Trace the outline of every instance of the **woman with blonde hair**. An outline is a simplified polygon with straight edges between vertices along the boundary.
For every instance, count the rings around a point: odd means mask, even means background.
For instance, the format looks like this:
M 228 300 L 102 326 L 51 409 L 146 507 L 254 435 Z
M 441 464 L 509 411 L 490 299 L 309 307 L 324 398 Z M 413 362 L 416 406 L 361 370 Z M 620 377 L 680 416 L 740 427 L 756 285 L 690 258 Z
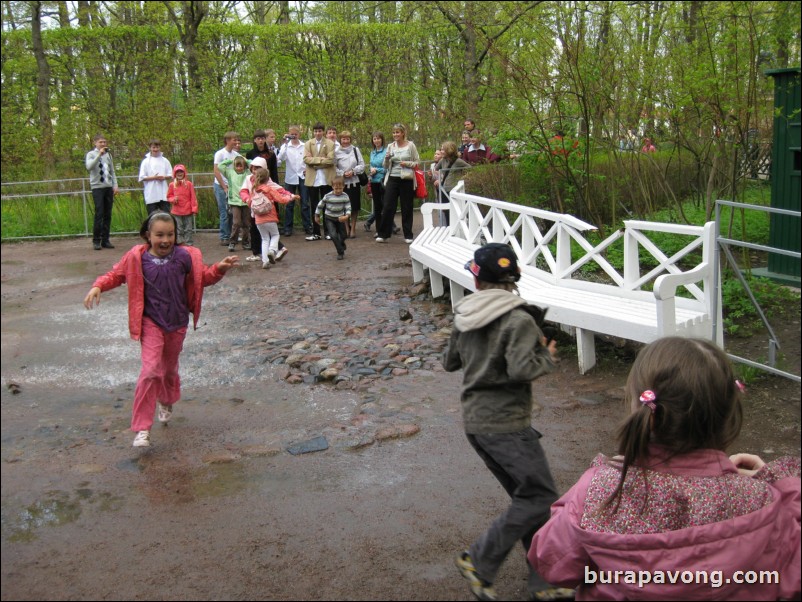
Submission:
M 407 139 L 407 129 L 403 124 L 397 123 L 393 125 L 392 133 L 394 141 L 388 145 L 384 160 L 384 165 L 386 172 L 384 183 L 385 187 L 384 205 L 380 227 L 376 241 L 380 243 L 387 242 L 392 234 L 392 225 L 395 213 L 400 199 L 403 235 L 407 244 L 411 244 L 413 240 L 412 228 L 413 224 L 413 204 L 416 185 L 415 170 L 418 166 L 420 159 L 415 143 Z

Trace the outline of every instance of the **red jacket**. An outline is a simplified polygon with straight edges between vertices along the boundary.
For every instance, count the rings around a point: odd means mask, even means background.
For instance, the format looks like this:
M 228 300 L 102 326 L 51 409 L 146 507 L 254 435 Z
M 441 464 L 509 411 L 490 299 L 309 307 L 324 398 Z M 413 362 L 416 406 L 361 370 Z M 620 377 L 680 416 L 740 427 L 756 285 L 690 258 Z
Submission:
M 150 248 L 146 243 L 134 247 L 125 254 L 118 263 L 113 266 L 112 270 L 96 279 L 92 287 L 99 287 L 103 293 L 124 284 L 128 285 L 129 331 L 132 339 L 139 340 L 141 336 L 144 307 L 144 279 L 142 269 L 142 255 Z M 185 281 L 189 309 L 193 316 L 193 327 L 197 328 L 202 302 L 203 288 L 218 283 L 225 273 L 219 271 L 216 264 L 209 266 L 204 265 L 201 251 L 195 247 L 183 246 L 181 248 L 189 252 L 192 262 L 192 268 Z

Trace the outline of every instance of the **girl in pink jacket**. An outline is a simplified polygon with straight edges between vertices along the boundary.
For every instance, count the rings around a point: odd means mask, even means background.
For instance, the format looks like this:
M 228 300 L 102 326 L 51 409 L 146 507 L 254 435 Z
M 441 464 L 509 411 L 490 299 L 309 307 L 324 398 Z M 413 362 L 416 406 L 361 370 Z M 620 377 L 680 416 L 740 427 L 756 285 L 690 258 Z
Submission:
M 256 226 L 261 236 L 261 250 L 262 268 L 267 269 L 276 262 L 280 239 L 278 224 L 279 217 L 276 207 L 277 203 L 285 204 L 295 200 L 299 200 L 300 196 L 291 193 L 271 180 L 267 169 L 260 167 L 252 170 L 252 175 L 246 178 L 240 190 L 240 197 L 251 209 Z M 261 204 L 253 205 L 256 194 L 267 200 L 266 210 L 263 214 Z
M 530 564 L 551 584 L 577 588 L 576 600 L 665 600 L 680 599 L 761 600 L 800 599 L 800 459 L 783 458 L 767 463 L 752 454 L 725 455 L 725 450 L 738 436 L 742 421 L 741 397 L 743 386 L 735 379 L 727 355 L 713 343 L 703 340 L 672 337 L 659 340 L 642 349 L 631 370 L 625 392 L 632 412 L 618 432 L 618 457 L 599 456 L 577 484 L 552 506 L 552 518 L 535 534 L 528 556 Z
M 142 369 L 135 389 L 131 430 L 138 432 L 132 444 L 136 447 L 150 446 L 150 433 L 157 404 L 159 421 L 166 424 L 172 416 L 172 407 L 180 398 L 180 378 L 178 372 L 178 359 L 188 327 L 189 313 L 193 313 L 193 325 L 197 327 L 202 302 L 203 288 L 218 282 L 229 269 L 238 263 L 238 256 L 230 256 L 211 266 L 204 266 L 201 253 L 197 248 L 176 245 L 176 222 L 173 215 L 163 212 L 153 212 L 143 224 L 139 234 L 147 243 L 135 246 L 107 273 L 96 280 L 83 301 L 87 309 L 100 304 L 101 293 L 124 284 L 128 285 L 129 330 L 132 339 L 141 341 Z

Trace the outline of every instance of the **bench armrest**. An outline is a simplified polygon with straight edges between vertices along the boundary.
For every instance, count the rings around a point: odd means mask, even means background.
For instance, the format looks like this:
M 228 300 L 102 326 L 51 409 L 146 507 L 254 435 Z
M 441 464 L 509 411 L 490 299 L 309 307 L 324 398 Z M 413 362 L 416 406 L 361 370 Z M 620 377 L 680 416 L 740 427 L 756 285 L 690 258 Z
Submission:
M 449 203 L 436 203 L 426 202 L 421 205 L 420 209 L 424 224 L 424 229 L 433 228 L 433 217 L 432 217 L 434 210 L 447 210 L 451 207 Z
M 706 263 L 702 263 L 696 267 L 681 274 L 664 274 L 655 279 L 653 290 L 656 299 L 661 300 L 665 300 L 675 297 L 676 293 L 676 289 L 680 286 L 694 283 L 701 280 L 710 273 L 711 266 Z

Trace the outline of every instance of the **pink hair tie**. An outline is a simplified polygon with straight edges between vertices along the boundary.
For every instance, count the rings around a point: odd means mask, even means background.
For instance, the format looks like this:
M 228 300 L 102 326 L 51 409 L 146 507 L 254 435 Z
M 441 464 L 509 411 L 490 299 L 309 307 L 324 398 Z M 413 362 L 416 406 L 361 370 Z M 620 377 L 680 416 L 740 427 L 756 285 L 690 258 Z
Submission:
M 737 387 L 742 394 L 746 392 L 746 388 L 745 384 L 741 381 L 739 380 L 735 380 L 735 383 Z
M 655 393 L 651 390 L 646 390 L 640 395 L 639 399 L 641 403 L 649 407 L 652 412 L 656 411 L 656 404 L 654 403 L 656 399 Z

